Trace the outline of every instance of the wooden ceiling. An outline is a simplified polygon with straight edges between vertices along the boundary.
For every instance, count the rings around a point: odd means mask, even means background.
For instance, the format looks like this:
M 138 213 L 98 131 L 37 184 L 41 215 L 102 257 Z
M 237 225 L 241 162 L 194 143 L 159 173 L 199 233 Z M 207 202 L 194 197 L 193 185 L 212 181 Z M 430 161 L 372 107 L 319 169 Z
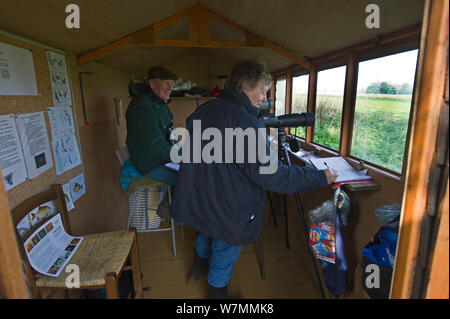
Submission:
M 244 57 L 265 60 L 268 68 L 272 71 L 296 63 L 300 64 L 314 57 L 373 38 L 380 34 L 384 34 L 422 22 L 424 0 L 377 0 L 380 10 L 380 29 L 369 29 L 365 27 L 366 7 L 371 2 L 359 0 L 282 0 L 278 1 L 266 0 L 199 0 L 94 0 L 35 0 L 0 0 L 0 29 L 77 55 L 81 57 L 118 41 L 180 13 L 185 12 L 199 5 L 212 14 L 217 15 L 217 19 L 212 19 L 208 35 L 211 40 L 219 40 L 231 43 L 261 43 L 260 39 L 271 45 L 263 45 L 258 48 L 253 45 L 236 46 L 224 45 L 198 45 L 202 50 L 221 59 L 238 60 Z M 150 66 L 166 62 L 190 49 L 189 34 L 190 18 L 175 19 L 165 27 L 152 34 L 158 39 L 185 40 L 186 45 L 130 45 L 122 46 L 105 54 L 95 56 L 95 60 L 125 72 L 134 74 Z M 66 15 L 65 6 L 74 2 L 80 7 L 81 25 L 80 29 L 66 29 L 65 24 Z M 203 23 L 205 19 L 200 18 L 199 23 Z

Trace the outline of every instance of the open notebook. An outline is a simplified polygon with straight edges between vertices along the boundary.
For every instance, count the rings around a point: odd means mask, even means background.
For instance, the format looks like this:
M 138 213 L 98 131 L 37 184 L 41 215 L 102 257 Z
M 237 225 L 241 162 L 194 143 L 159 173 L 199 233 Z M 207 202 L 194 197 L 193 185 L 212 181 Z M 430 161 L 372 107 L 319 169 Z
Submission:
M 360 171 L 356 171 L 343 157 L 329 157 L 327 158 L 311 158 L 310 160 L 313 165 L 319 170 L 328 169 L 333 169 L 337 171 L 339 175 L 335 181 L 335 183 L 351 181 L 356 181 L 369 180 L 373 178 L 367 175 L 367 170 Z

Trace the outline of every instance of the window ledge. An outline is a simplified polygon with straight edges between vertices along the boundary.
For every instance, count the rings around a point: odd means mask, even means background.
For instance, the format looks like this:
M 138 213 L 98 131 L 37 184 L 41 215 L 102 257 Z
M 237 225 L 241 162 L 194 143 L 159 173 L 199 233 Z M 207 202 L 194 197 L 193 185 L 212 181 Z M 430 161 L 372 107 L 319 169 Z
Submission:
M 297 138 L 300 143 L 302 148 L 307 151 L 314 151 L 314 154 L 320 157 L 337 156 L 341 156 L 338 151 L 332 150 L 317 144 L 313 143 L 307 143 Z M 374 166 L 368 163 L 364 163 L 364 168 L 368 169 L 369 175 L 373 177 L 373 174 L 377 175 L 381 175 L 387 178 L 394 180 L 398 182 L 402 182 L 403 180 L 402 176 L 395 174 Z M 359 164 L 359 160 L 352 158 L 348 156 L 343 156 L 343 158 L 349 162 L 354 168 Z M 301 156 L 291 151 L 290 150 L 290 154 L 304 162 Z M 292 138 L 296 138 L 294 135 Z

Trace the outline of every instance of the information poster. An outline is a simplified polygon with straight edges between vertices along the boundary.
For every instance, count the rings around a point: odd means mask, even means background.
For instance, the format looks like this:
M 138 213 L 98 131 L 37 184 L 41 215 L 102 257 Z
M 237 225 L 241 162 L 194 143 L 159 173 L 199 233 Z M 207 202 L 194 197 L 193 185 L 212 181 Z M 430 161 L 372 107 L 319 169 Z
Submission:
M 53 167 L 53 163 L 51 155 L 50 146 L 43 112 L 37 112 L 33 113 L 23 114 L 16 115 L 16 121 L 18 130 L 22 145 L 24 156 L 29 178 L 31 179 L 41 174 L 52 167 Z
M 60 175 L 65 172 L 81 164 L 81 160 L 79 152 L 78 145 L 76 140 L 75 135 L 69 135 L 53 138 L 52 143 L 52 147 L 55 160 L 56 175 Z
M 52 136 L 52 138 L 64 136 L 69 135 L 75 135 L 75 131 L 74 126 L 72 111 L 71 107 L 65 106 L 63 107 L 47 107 L 47 111 L 49 119 Z
M 4 43 L 0 43 L 0 95 L 19 95 L 17 96 L 30 95 L 34 96 L 38 94 L 35 73 L 33 59 L 33 53 L 29 50 Z
M 61 272 L 75 253 L 84 239 L 81 237 L 73 237 L 67 234 L 64 228 L 60 214 L 57 214 L 45 223 L 29 236 L 27 240 L 23 244 L 29 261 L 32 268 L 38 272 L 47 276 L 58 277 Z
M 84 178 L 84 174 L 81 174 L 71 179 L 69 183 L 70 185 L 70 190 L 72 197 L 73 202 L 77 201 L 86 191 L 86 187 Z
M 54 104 L 56 106 L 67 106 L 72 105 L 72 101 L 71 94 L 69 78 L 68 73 L 65 56 L 51 51 L 47 51 L 47 57 L 48 63 L 51 82 L 52 91 Z
M 81 164 L 81 159 L 78 146 L 76 139 L 73 119 L 71 107 L 49 107 L 47 108 L 52 136 L 52 146 L 55 162 L 56 174 L 59 175 Z
M 24 238 L 28 233 L 31 229 L 34 226 L 40 221 L 53 215 L 57 213 L 55 202 L 52 200 L 40 205 L 32 210 L 18 223 L 16 227 L 21 239 Z
M 28 177 L 26 169 L 25 162 L 14 116 L 13 114 L 0 115 L 0 167 L 2 171 L 3 181 L 6 191 L 7 191 L 25 181 Z

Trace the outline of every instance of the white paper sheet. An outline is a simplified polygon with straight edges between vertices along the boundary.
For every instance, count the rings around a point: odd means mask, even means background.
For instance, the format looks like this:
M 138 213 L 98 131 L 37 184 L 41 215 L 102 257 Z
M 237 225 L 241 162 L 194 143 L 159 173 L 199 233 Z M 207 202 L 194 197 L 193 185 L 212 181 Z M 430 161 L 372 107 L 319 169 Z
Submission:
M 70 107 L 49 107 L 47 108 L 52 136 L 52 146 L 55 162 L 56 174 L 59 175 L 81 164 L 81 159 L 75 133 L 72 111 Z
M 84 178 L 84 174 L 81 174 L 71 179 L 69 183 L 70 185 L 70 189 L 72 197 L 73 202 L 76 202 L 86 191 L 86 187 Z
M 67 211 L 72 211 L 70 210 L 74 209 L 74 204 L 73 202 L 71 193 L 70 188 L 70 184 L 69 182 L 65 184 L 64 184 L 62 188 L 65 196 L 66 205 L 67 209 Z
M 49 68 L 52 90 L 54 105 L 57 106 L 65 106 L 72 105 L 72 102 L 70 86 L 65 56 L 51 51 L 47 51 L 47 59 Z
M 2 171 L 3 181 L 5 188 L 5 192 L 12 188 L 27 180 L 28 176 L 19 136 L 17 130 L 14 114 L 0 115 L 0 167 Z
M 0 43 L 0 95 L 38 95 L 32 51 L 4 43 Z
M 58 277 L 61 272 L 75 253 L 84 239 L 81 237 L 73 237 L 65 232 L 60 214 L 57 214 L 36 230 L 23 244 L 30 264 L 36 271 L 42 274 L 53 277 Z
M 67 135 L 75 135 L 75 131 L 74 126 L 72 111 L 71 107 L 65 106 L 63 107 L 48 107 L 47 109 L 50 125 L 52 136 L 52 138 L 59 137 Z
M 52 147 L 55 160 L 56 175 L 60 175 L 65 172 L 81 164 L 81 160 L 79 152 L 78 145 L 74 134 L 60 137 L 52 139 Z
M 367 170 L 360 171 L 356 171 L 344 158 L 340 157 L 330 157 L 326 158 L 311 158 L 310 161 L 317 169 L 322 170 L 329 168 L 336 170 L 340 174 L 334 182 L 336 183 L 350 181 L 370 180 L 373 177 L 366 175 Z
M 50 145 L 47 133 L 47 130 L 43 112 L 36 112 L 34 113 L 22 114 L 16 115 L 16 122 L 21 142 L 28 174 L 28 177 L 31 179 L 39 175 L 52 167 L 53 167 L 53 162 L 50 149 Z

